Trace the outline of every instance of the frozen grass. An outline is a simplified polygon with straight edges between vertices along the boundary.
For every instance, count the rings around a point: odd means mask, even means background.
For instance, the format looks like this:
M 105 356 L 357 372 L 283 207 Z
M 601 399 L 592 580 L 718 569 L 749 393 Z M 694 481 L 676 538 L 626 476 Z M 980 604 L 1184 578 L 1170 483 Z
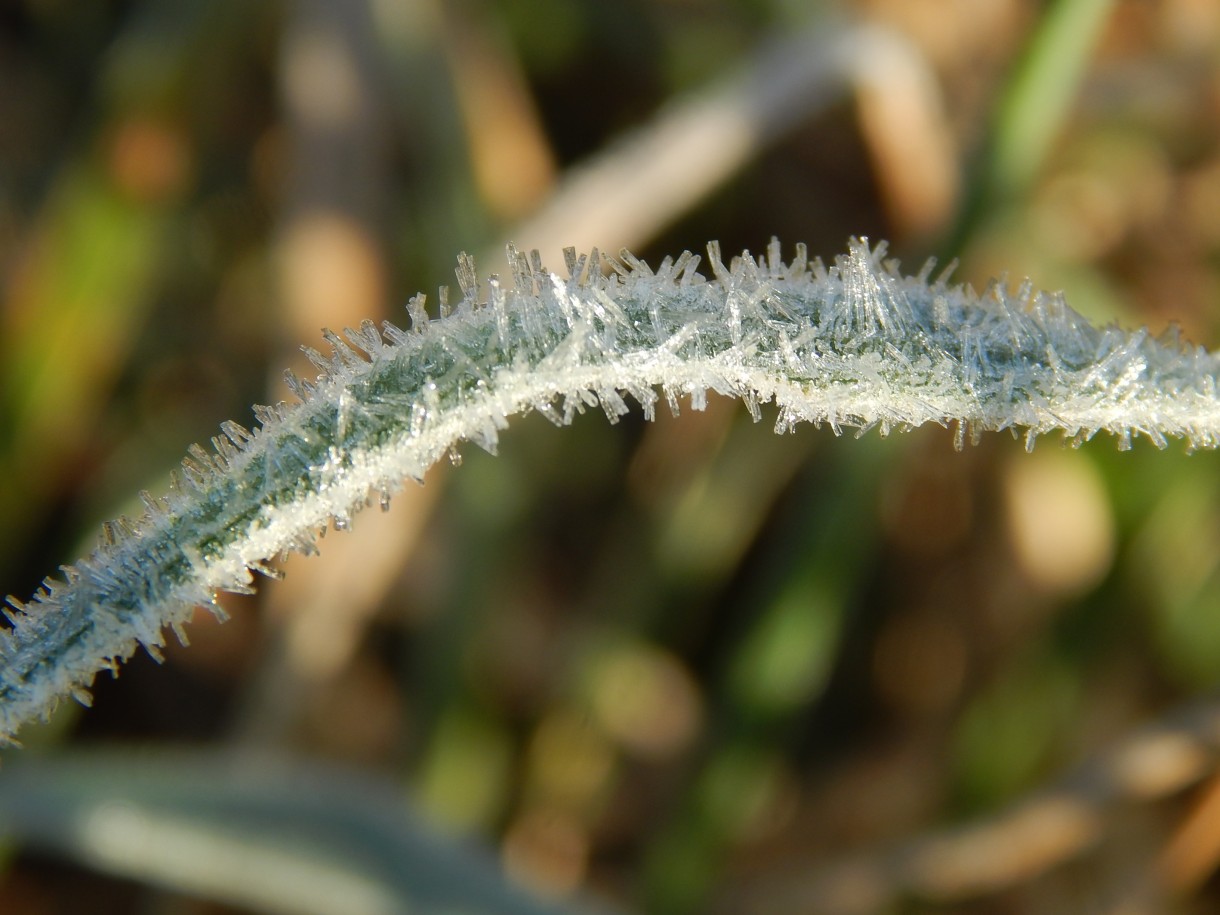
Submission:
M 780 434 L 803 422 L 886 432 L 932 423 L 957 425 L 956 446 L 986 431 L 1023 428 L 1028 448 L 1038 435 L 1059 431 L 1075 444 L 1109 431 L 1124 450 L 1141 433 L 1163 448 L 1168 437 L 1182 437 L 1190 448 L 1214 448 L 1220 435 L 1215 356 L 1176 338 L 1093 328 L 1058 296 L 994 283 L 982 294 L 932 278 L 933 263 L 911 278 L 883 261 L 884 249 L 857 239 L 829 270 L 798 246 L 794 260 L 785 263 L 777 241 L 760 260 L 744 254 L 726 267 L 715 244 L 709 245 L 712 279 L 702 277 L 690 252 L 653 270 L 625 252 L 604 278 L 599 257 L 568 254 L 568 279 L 545 270 L 538 260 L 510 250 L 515 276 L 511 288 L 493 276 L 484 302 L 470 258 L 459 259 L 460 303 L 440 321 L 428 321 L 421 296 L 410 304 L 411 331 L 365 323 L 341 337 L 327 330 L 330 355 L 306 348 L 321 373 L 313 383 L 289 377 L 300 404 L 255 408 L 256 430 L 226 421 L 211 451 L 193 445 L 167 498 L 144 497 L 145 515 L 106 524 L 99 549 L 46 583 L 29 604 L 10 597 L 12 629 L 0 645 L 0 735 L 12 739 L 25 721 L 48 714 L 67 694 L 89 703 L 88 687 L 99 668 L 114 668 L 140 645 L 156 655 L 168 626 L 186 640 L 182 625 L 195 605 L 216 607 L 216 591 L 250 592 L 253 571 L 269 572 L 266 560 L 291 551 L 312 552 L 319 529 L 349 527 L 354 513 L 375 500 L 387 509 L 391 494 L 466 440 L 493 452 L 510 416 L 535 411 L 564 426 L 587 408 L 600 406 L 612 422 L 628 412 L 627 394 L 652 418 L 659 391 L 676 415 L 681 397 L 701 411 L 709 391 L 740 398 L 757 421 L 762 403 L 776 402 Z

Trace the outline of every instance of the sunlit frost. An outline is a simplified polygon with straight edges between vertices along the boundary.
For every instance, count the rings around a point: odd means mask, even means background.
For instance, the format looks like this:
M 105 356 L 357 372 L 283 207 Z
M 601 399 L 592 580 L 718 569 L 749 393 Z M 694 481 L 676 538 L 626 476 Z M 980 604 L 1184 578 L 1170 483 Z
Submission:
M 651 419 L 660 393 L 676 416 L 683 400 L 702 411 L 710 391 L 739 398 L 756 421 L 767 403 L 776 404 L 778 433 L 803 423 L 886 432 L 931 422 L 955 427 L 950 440 L 959 447 L 988 430 L 1023 427 L 1029 447 L 1039 436 L 1058 431 L 1077 444 L 1104 430 L 1124 448 L 1141 435 L 1160 447 L 1176 436 L 1195 449 L 1217 446 L 1217 355 L 1166 335 L 1093 328 L 1058 295 L 996 281 L 982 295 L 934 276 L 931 262 L 913 278 L 885 260 L 885 246 L 858 239 L 828 268 L 799 247 L 789 263 L 774 240 L 763 259 L 744 254 L 724 264 L 718 245 L 709 245 L 710 279 L 697 272 L 699 258 L 687 252 L 653 270 L 625 252 L 615 260 L 566 252 L 567 278 L 545 271 L 537 257 L 509 249 L 513 281 L 480 284 L 470 257 L 461 256 L 457 273 L 462 299 L 453 306 L 442 289 L 438 321 L 428 318 L 423 295 L 409 300 L 410 331 L 366 322 L 341 334 L 323 331 L 330 353 L 305 348 L 319 373 L 313 380 L 285 376 L 298 403 L 254 407 L 255 429 L 225 422 L 209 450 L 193 445 L 163 499 L 143 494 L 144 517 L 110 523 L 97 550 L 24 602 L 10 598 L 13 631 L 0 638 L 0 740 L 73 694 L 85 702 L 92 678 L 142 645 L 156 653 L 166 626 L 180 626 L 196 603 L 212 606 L 217 590 L 251 591 L 251 570 L 286 552 L 315 552 L 315 538 L 330 525 L 345 528 L 368 503 L 388 506 L 392 492 L 468 441 L 494 453 L 509 416 L 534 411 L 563 426 L 586 409 L 601 409 L 612 423 L 638 404 Z

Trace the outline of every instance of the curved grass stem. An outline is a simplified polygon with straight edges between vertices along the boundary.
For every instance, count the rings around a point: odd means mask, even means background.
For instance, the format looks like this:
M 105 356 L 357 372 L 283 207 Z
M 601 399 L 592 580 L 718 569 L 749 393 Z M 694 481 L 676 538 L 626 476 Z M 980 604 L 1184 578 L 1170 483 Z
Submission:
M 1058 430 L 1076 444 L 1105 429 L 1125 448 L 1140 433 L 1163 447 L 1168 437 L 1183 437 L 1191 447 L 1214 448 L 1220 439 L 1217 356 L 1167 336 L 1092 327 L 1056 295 L 992 284 L 982 295 L 931 277 L 932 263 L 911 278 L 883 259 L 885 248 L 856 239 L 831 268 L 807 258 L 803 245 L 787 263 L 775 241 L 761 259 L 745 254 L 725 266 L 716 243 L 708 246 L 711 279 L 695 272 L 700 259 L 687 253 L 652 270 L 625 251 L 603 278 L 600 255 L 568 256 L 567 279 L 511 248 L 512 286 L 491 277 L 483 296 L 469 257 L 458 261 L 462 300 L 448 317 L 429 322 L 420 296 L 411 301 L 412 329 L 366 323 L 341 335 L 326 331 L 330 355 L 306 348 L 320 373 L 313 382 L 289 377 L 300 403 L 255 407 L 256 429 L 225 422 L 209 449 L 192 445 L 166 498 L 145 497 L 144 517 L 108 523 L 97 551 L 47 582 L 28 604 L 10 597 L 12 629 L 0 641 L 0 737 L 11 740 L 25 721 L 48 714 L 63 696 L 89 701 L 87 689 L 99 668 L 114 668 L 141 644 L 156 655 L 166 626 L 178 630 L 196 604 L 214 608 L 217 591 L 249 592 L 266 559 L 292 551 L 311 552 L 320 529 L 349 527 L 353 515 L 372 501 L 386 506 L 392 493 L 466 440 L 493 452 L 509 417 L 536 410 L 562 426 L 585 409 L 600 407 L 612 422 L 629 410 L 626 394 L 651 418 L 661 397 L 677 413 L 681 399 L 702 410 L 708 391 L 739 398 L 757 420 L 763 403 L 776 402 L 778 433 L 804 422 L 887 431 L 932 423 L 957 426 L 956 445 L 987 430 L 1025 428 L 1027 446 L 1039 435 Z

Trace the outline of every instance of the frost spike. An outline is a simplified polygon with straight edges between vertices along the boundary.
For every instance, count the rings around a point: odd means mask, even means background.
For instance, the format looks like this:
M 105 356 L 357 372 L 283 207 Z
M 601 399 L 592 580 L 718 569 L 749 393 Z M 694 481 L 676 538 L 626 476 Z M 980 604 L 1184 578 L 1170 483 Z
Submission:
M 456 277 L 464 299 L 458 308 L 477 303 L 479 296 L 479 284 L 475 268 L 473 257 L 463 251 L 458 257 L 458 264 L 456 272 Z
M 784 270 L 784 263 L 782 259 L 782 248 L 779 239 L 773 235 L 767 247 L 767 252 L 766 256 L 768 268 L 772 276 L 780 276 Z
M 410 334 L 388 320 L 383 322 L 381 332 L 391 345 L 400 347 L 406 345 L 411 338 Z M 413 328 L 418 332 L 423 328 Z
M 278 421 L 279 417 L 274 408 L 266 405 L 254 404 L 252 410 L 257 422 L 264 428 Z
M 205 489 L 208 483 L 209 475 L 208 471 L 190 458 L 186 457 L 182 459 L 180 466 L 182 475 L 192 489 L 198 492 Z
M 209 600 L 200 605 L 212 615 L 217 622 L 222 623 L 227 622 L 230 618 L 228 613 L 213 595 Z
M 407 309 L 412 331 L 419 334 L 428 326 L 430 319 L 425 308 L 426 302 L 426 295 L 421 292 L 408 299 Z
M 192 443 L 187 449 L 189 457 L 194 461 L 201 473 L 208 475 L 218 470 L 222 471 L 227 468 L 217 466 L 212 455 L 210 455 L 199 443 Z
M 681 270 L 679 284 L 684 287 L 690 286 L 697 280 L 702 280 L 697 271 L 702 259 L 700 255 L 685 250 L 676 263 L 675 268 Z
M 933 288 L 940 290 L 947 288 L 949 280 L 958 267 L 960 262 L 958 258 L 953 258 L 943 269 L 932 284 Z
M 300 349 L 314 366 L 321 372 L 323 377 L 330 377 L 336 370 L 336 366 L 333 360 L 325 356 L 314 347 L 307 345 L 302 345 Z
M 141 490 L 138 495 L 142 503 L 145 507 L 146 512 L 150 518 L 155 518 L 166 513 L 167 507 L 164 503 L 164 499 L 158 499 L 152 496 L 148 490 Z
M 21 623 L 21 618 L 26 615 L 26 605 L 19 600 L 14 595 L 9 595 L 5 600 L 4 604 L 0 604 L 0 610 L 8 621 L 15 627 Z
M 692 258 L 691 252 L 684 250 L 673 262 L 670 269 L 670 274 L 673 282 L 681 284 L 684 280 L 688 265 Z
M 927 259 L 915 278 L 917 282 L 923 285 L 927 285 L 929 278 L 937 263 L 937 260 L 933 255 Z
M 369 319 L 364 319 L 358 328 L 354 329 L 349 327 L 344 328 L 344 335 L 351 344 L 363 352 L 371 359 L 375 358 L 386 348 L 381 335 L 373 321 Z
M 590 252 L 585 285 L 590 288 L 597 289 L 601 287 L 602 274 L 603 268 L 603 258 L 596 245 Z
M 250 563 L 249 568 L 253 571 L 257 572 L 270 579 L 275 580 L 284 580 L 284 572 L 279 569 L 262 561 L 255 561 Z
M 652 269 L 644 262 L 638 258 L 626 248 L 621 248 L 618 257 L 629 273 L 634 275 L 646 277 L 654 276 Z
M 497 333 L 502 346 L 507 350 L 511 345 L 509 317 L 506 296 L 498 275 L 493 274 L 488 278 L 489 294 L 489 302 L 494 316 Z
M 511 242 L 506 245 L 507 260 L 511 270 L 515 289 L 526 294 L 533 294 L 535 290 L 534 278 L 527 257 Z
M 721 283 L 727 286 L 732 278 L 730 272 L 725 266 L 721 257 L 721 249 L 718 241 L 713 240 L 708 242 L 707 249 L 709 265 L 713 272 L 714 278 Z
M 340 336 L 328 328 L 322 328 L 322 337 L 331 345 L 334 355 L 332 359 L 332 365 L 336 359 L 343 368 L 350 369 L 362 367 L 366 362 Z
M 312 399 L 315 388 L 307 382 L 301 379 L 290 369 L 286 369 L 283 374 L 284 379 L 287 386 L 298 399 L 303 403 L 309 402 Z
M 214 449 L 217 453 L 219 460 L 223 461 L 223 465 L 226 469 L 239 454 L 239 451 L 227 437 L 221 435 L 210 438 Z
M 245 450 L 248 444 L 254 440 L 254 436 L 251 431 L 240 424 L 231 420 L 227 420 L 221 423 L 220 427 L 222 431 L 232 444 L 239 450 Z
M 809 270 L 810 266 L 808 252 L 806 244 L 802 242 L 798 242 L 795 246 L 795 251 L 793 260 L 789 266 L 790 274 L 788 278 L 793 279 L 799 278 Z

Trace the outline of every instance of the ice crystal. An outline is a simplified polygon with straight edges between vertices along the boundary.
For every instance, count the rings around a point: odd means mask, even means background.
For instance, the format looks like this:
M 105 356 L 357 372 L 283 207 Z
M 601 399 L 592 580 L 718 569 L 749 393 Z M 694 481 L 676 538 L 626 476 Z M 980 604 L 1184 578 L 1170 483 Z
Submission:
M 10 597 L 12 629 L 0 636 L 0 739 L 12 739 L 24 721 L 47 715 L 61 697 L 84 700 L 97 669 L 116 667 L 141 644 L 156 656 L 166 627 L 178 632 L 194 606 L 203 605 L 222 617 L 217 591 L 250 592 L 254 571 L 275 575 L 264 560 L 290 552 L 314 553 L 317 531 L 348 526 L 354 513 L 374 500 L 385 508 L 395 490 L 468 440 L 493 453 L 510 416 L 535 410 L 560 425 L 589 407 L 600 407 L 612 422 L 628 411 L 628 394 L 650 419 L 660 398 L 676 413 L 681 397 L 702 410 L 709 391 L 742 399 L 756 420 L 762 404 L 775 401 L 779 433 L 801 422 L 887 431 L 928 423 L 956 424 L 956 445 L 987 430 L 1024 428 L 1028 446 L 1041 434 L 1059 430 L 1076 445 L 1105 430 L 1124 448 L 1139 434 L 1164 447 L 1167 437 L 1183 437 L 1191 448 L 1215 448 L 1220 430 L 1216 354 L 1184 345 L 1172 331 L 1160 338 L 1090 325 L 1059 296 L 995 282 L 981 295 L 933 276 L 933 264 L 909 278 L 884 259 L 885 248 L 856 239 L 830 269 L 800 247 L 787 263 L 774 241 L 761 259 L 744 254 L 726 267 L 715 244 L 709 245 L 710 280 L 697 272 L 699 258 L 687 252 L 652 269 L 624 251 L 618 260 L 566 252 L 566 279 L 511 248 L 512 284 L 489 278 L 485 301 L 470 257 L 459 258 L 460 301 L 452 310 L 442 289 L 439 320 L 428 320 L 422 295 L 409 301 L 410 330 L 367 323 L 339 334 L 323 331 L 331 351 L 304 350 L 321 373 L 312 381 L 286 375 L 299 404 L 254 407 L 255 429 L 225 422 L 209 450 L 193 444 L 164 498 L 143 494 L 144 516 L 107 523 L 96 552 L 50 579 L 28 603 Z

